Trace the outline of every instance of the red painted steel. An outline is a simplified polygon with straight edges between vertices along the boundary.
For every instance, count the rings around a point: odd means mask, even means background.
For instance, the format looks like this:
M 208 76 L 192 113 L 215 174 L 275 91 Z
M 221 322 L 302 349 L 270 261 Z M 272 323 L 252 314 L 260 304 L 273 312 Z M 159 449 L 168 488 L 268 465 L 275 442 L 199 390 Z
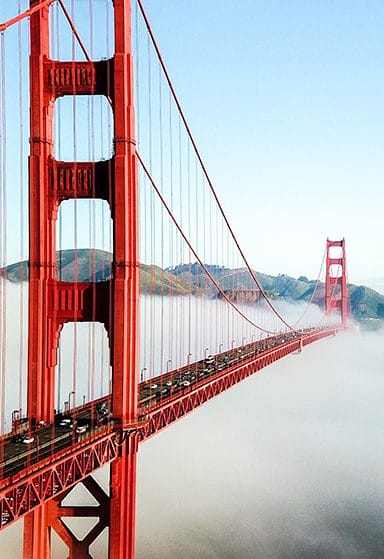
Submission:
M 44 88 L 43 61 L 49 57 L 49 24 L 48 20 L 49 8 L 47 6 L 31 14 L 30 20 L 30 146 L 29 171 L 29 276 L 28 375 L 27 409 L 29 417 L 37 420 L 52 421 L 54 411 L 54 381 L 55 365 L 53 352 L 58 334 L 54 324 L 48 319 L 48 282 L 54 278 L 56 273 L 55 236 L 55 224 L 49 212 L 47 195 L 49 182 L 47 162 L 52 155 L 52 133 L 53 101 Z M 46 508 L 43 504 L 39 509 L 29 514 L 24 525 L 24 559 L 36 559 L 49 556 L 49 541 L 46 521 L 48 517 Z M 32 11 L 39 3 L 35 0 L 31 0 L 30 7 Z
M 30 61 L 30 146 L 29 169 L 30 178 L 29 197 L 29 236 L 30 240 L 29 253 L 29 329 L 28 380 L 28 414 L 32 419 L 49 421 L 53 418 L 54 400 L 53 380 L 54 376 L 54 365 L 48 357 L 52 351 L 50 345 L 52 327 L 47 317 L 48 312 L 47 305 L 48 280 L 54 278 L 56 270 L 55 239 L 55 224 L 49 214 L 47 197 L 49 180 L 47 162 L 52 153 L 52 130 L 53 104 L 49 94 L 44 89 L 43 61 L 49 56 L 49 39 L 48 6 L 30 15 L 31 48 Z M 31 0 L 31 9 L 39 3 L 35 0 Z
M 112 373 L 112 407 L 116 430 L 125 431 L 137 422 L 138 346 L 138 294 L 139 290 L 137 172 L 135 152 L 130 0 L 114 0 L 115 52 L 113 59 L 97 62 L 70 62 L 54 61 L 49 58 L 49 35 L 48 6 L 34 12 L 39 0 L 30 0 L 31 54 L 30 58 L 31 108 L 30 197 L 30 250 L 28 392 L 28 416 L 32 423 L 42 420 L 51 423 L 54 415 L 55 370 L 60 332 L 65 322 L 82 321 L 98 321 L 104 323 L 110 338 Z M 113 279 L 101 284 L 87 283 L 64 283 L 57 280 L 56 245 L 56 223 L 59 204 L 65 199 L 97 197 L 107 200 L 110 204 L 114 230 Z M 54 102 L 60 95 L 81 95 L 104 94 L 111 102 L 114 114 L 114 156 L 109 162 L 59 162 L 53 157 L 52 122 Z M 119 515 L 120 521 L 110 532 L 110 557 L 134 557 L 136 445 L 129 446 L 126 440 L 120 447 L 120 457 L 111 466 L 111 510 L 113 519 Z M 52 524 L 52 515 L 40 510 L 26 521 L 24 557 L 44 557 L 47 553 L 46 534 Z M 123 536 L 127 531 L 131 534 L 128 547 Z M 43 534 L 40 539 L 35 537 L 36 532 Z
M 0 504 L 1 526 L 6 526 L 34 510 L 38 511 L 35 517 L 31 515 L 27 521 L 32 525 L 38 526 L 39 522 L 36 520 L 43 515 L 39 508 L 53 498 L 60 497 L 69 489 L 84 479 L 99 468 L 118 458 L 118 446 L 116 442 L 117 434 L 106 428 L 106 431 L 96 437 L 86 441 L 81 445 L 56 454 L 47 460 L 19 473 L 6 482 L 0 490 Z M 30 540 L 33 541 L 33 533 Z M 34 523 L 30 520 L 34 518 Z
M 67 546 L 69 551 L 68 559 L 90 559 L 89 550 L 90 546 L 98 537 L 104 529 L 110 525 L 109 497 L 91 475 L 82 480 L 82 483 L 98 504 L 91 506 L 70 506 L 62 504 L 63 500 L 70 495 L 71 489 L 67 491 L 59 497 L 50 500 L 48 504 L 49 523 L 55 531 Z M 98 518 L 96 525 L 80 540 L 67 525 L 60 520 L 65 517 L 80 518 L 89 517 Z
M 345 240 L 337 241 L 332 241 L 327 238 L 326 251 L 326 288 L 325 299 L 326 313 L 329 314 L 335 309 L 340 311 L 342 325 L 346 326 L 347 322 L 348 308 L 348 299 L 347 276 L 346 261 Z M 331 251 L 333 247 L 339 247 L 341 254 L 336 257 L 331 257 Z
M 49 531 L 41 528 L 49 524 L 49 516 L 47 506 L 39 506 L 33 513 L 29 513 L 25 518 L 24 523 L 24 531 L 23 554 L 25 558 L 34 559 L 47 558 L 51 556 L 51 549 Z M 21 491 L 21 495 L 24 497 L 25 493 Z
M 124 432 L 137 422 L 139 338 L 138 322 L 139 310 L 138 204 L 137 183 L 137 165 L 135 151 L 134 93 L 133 78 L 133 65 L 131 45 L 131 0 L 114 0 L 115 36 L 114 75 L 114 118 L 115 132 L 114 181 L 112 213 L 114 231 L 113 286 L 112 292 L 114 316 L 111 347 L 113 372 L 112 387 L 112 403 L 113 415 L 121 421 L 120 429 Z M 137 444 L 129 445 L 126 438 L 121 446 L 119 459 L 112 463 L 110 468 L 111 512 L 112 521 L 109 533 L 109 559 L 133 559 L 135 555 L 136 493 L 136 468 Z
M 43 7 L 48 6 L 56 0 L 40 0 L 40 3 L 36 1 L 34 7 L 28 9 L 23 12 L 12 18 L 6 22 L 0 24 L 0 33 L 2 33 L 8 28 L 17 23 L 30 16 L 37 11 L 41 10 Z

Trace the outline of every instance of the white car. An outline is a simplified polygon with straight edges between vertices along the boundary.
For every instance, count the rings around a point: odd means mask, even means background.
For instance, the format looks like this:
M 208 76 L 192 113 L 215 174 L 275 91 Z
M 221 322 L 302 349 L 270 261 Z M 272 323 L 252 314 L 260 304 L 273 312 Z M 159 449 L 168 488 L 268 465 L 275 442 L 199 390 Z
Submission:
M 88 427 L 87 425 L 81 425 L 83 426 L 78 426 L 76 429 L 76 434 L 83 434 L 87 431 Z

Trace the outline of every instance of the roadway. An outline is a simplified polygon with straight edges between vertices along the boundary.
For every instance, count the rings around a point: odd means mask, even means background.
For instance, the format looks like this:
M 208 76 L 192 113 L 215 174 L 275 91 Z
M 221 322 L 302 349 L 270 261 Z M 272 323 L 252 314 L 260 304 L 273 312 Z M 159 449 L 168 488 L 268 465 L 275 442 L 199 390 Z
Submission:
M 111 408 L 111 397 L 107 396 L 94 402 L 57 414 L 52 424 L 41 423 L 33 427 L 27 420 L 22 420 L 13 433 L 6 435 L 0 445 L 0 469 L 2 481 L 33 465 L 38 463 L 63 450 L 85 441 L 92 436 L 113 428 L 114 420 Z M 281 334 L 248 344 L 214 355 L 210 355 L 201 360 L 140 383 L 138 401 L 139 415 L 138 422 L 144 422 L 146 415 L 198 385 L 202 385 L 224 371 L 245 360 L 247 361 L 273 348 L 311 332 L 310 328 L 303 332 L 294 332 Z

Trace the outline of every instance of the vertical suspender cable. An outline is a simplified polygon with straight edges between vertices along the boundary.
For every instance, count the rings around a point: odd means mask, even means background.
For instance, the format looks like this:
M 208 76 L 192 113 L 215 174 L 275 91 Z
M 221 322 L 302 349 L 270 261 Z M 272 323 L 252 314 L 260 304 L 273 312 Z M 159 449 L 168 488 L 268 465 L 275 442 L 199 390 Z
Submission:
M 78 254 L 78 222 L 77 191 L 77 186 L 75 181 L 74 201 L 73 206 L 74 234 L 74 283 L 78 284 L 79 277 Z M 74 170 L 76 173 L 77 155 L 77 103 L 76 96 L 77 92 L 75 83 L 74 82 L 72 101 L 73 113 L 72 117 L 73 129 L 73 151 Z M 73 343 L 74 349 L 73 353 L 72 374 L 72 390 L 75 394 L 76 399 L 77 381 L 77 365 L 78 343 L 78 335 L 77 320 L 74 321 L 73 336 Z M 72 38 L 72 62 L 75 63 L 76 57 L 76 47 L 75 36 L 73 33 Z M 75 7 L 74 0 L 71 0 L 71 16 L 73 20 Z
M 164 270 L 164 209 L 160 204 L 160 241 L 161 245 L 160 249 L 161 253 L 161 280 L 160 323 L 160 372 L 163 372 L 167 368 L 164 360 L 164 330 L 165 326 L 164 313 L 164 279 L 165 281 Z M 160 161 L 160 184 L 162 191 L 164 188 L 164 165 L 163 142 L 163 119 L 162 96 L 162 74 L 160 64 L 158 67 L 158 78 L 159 82 L 158 86 L 159 90 L 158 92 L 159 98 L 159 139 Z
M 155 376 L 155 337 L 156 333 L 155 326 L 155 239 L 155 204 L 153 191 L 150 191 L 150 206 L 149 238 L 150 242 L 150 261 L 151 271 L 150 276 L 151 280 L 150 299 L 150 375 Z M 153 93 L 152 80 L 151 50 L 149 37 L 147 35 L 147 68 L 148 90 L 148 137 L 149 163 L 150 169 L 153 170 L 154 163 L 153 158 L 153 130 L 152 107 L 152 97 Z
M 109 145 L 111 150 L 108 162 L 108 198 L 109 202 L 113 199 L 112 195 L 113 181 L 113 169 L 112 158 L 114 154 L 114 142 L 115 138 L 114 125 L 114 120 L 112 120 L 111 111 L 108 111 L 107 115 L 108 127 L 107 132 Z M 114 241 L 113 230 L 113 220 L 109 218 L 109 269 L 110 273 L 109 290 L 109 300 L 112 301 L 113 295 L 113 253 L 114 249 L 113 245 Z M 113 54 L 110 50 L 110 30 L 111 26 L 110 15 L 110 11 L 107 6 L 106 21 L 106 42 L 108 46 L 108 54 L 110 58 Z M 107 393 L 110 393 L 112 384 L 111 357 L 111 339 L 109 344 L 108 375 Z M 108 64 L 107 71 L 107 88 L 108 86 L 107 95 L 108 99 L 112 99 L 113 88 L 111 88 L 111 69 Z M 113 324 L 113 315 L 112 313 L 113 305 L 109 305 L 108 316 L 108 323 Z
M 24 244 L 24 195 L 25 191 L 24 180 L 24 139 L 23 104 L 24 98 L 23 94 L 22 59 L 23 42 L 22 31 L 22 23 L 18 23 L 18 58 L 19 70 L 18 74 L 19 88 L 19 160 L 20 186 L 19 201 L 20 223 L 20 259 L 23 264 L 21 268 L 20 287 L 20 303 L 19 326 L 19 361 L 18 365 L 19 373 L 18 385 L 19 393 L 19 397 L 18 408 L 22 409 L 24 402 L 24 374 L 25 370 L 24 361 L 24 345 L 25 335 L 24 320 L 25 316 L 24 307 L 24 288 L 25 274 L 24 261 L 25 257 Z M 21 13 L 21 0 L 18 0 L 18 12 Z
M 60 21 L 58 4 L 54 4 L 52 12 L 52 28 L 54 39 L 52 46 L 54 50 L 54 58 L 60 60 Z M 56 103 L 55 118 L 55 147 L 54 145 L 56 159 L 61 160 L 61 156 L 62 120 L 61 103 Z M 62 212 L 59 210 L 58 219 L 58 268 L 57 272 L 59 280 L 62 280 L 63 258 L 63 221 Z M 58 349 L 57 385 L 56 407 L 60 410 L 62 401 L 62 373 L 63 369 L 62 360 L 62 353 L 61 344 L 59 344 Z
M 174 335 L 173 330 L 175 326 L 174 323 L 175 319 L 174 312 L 174 293 L 173 284 L 171 284 L 169 302 L 169 320 L 168 333 L 169 343 L 168 360 L 171 360 L 171 365 L 174 364 L 171 370 L 174 370 L 177 363 L 176 357 L 174 354 L 175 343 L 174 345 Z M 168 103 L 169 119 L 169 170 L 170 192 L 170 204 L 173 211 L 173 130 L 172 107 L 172 98 L 169 91 Z M 168 265 L 172 269 L 174 263 L 173 259 L 174 241 L 173 225 L 170 219 L 168 219 L 169 237 L 169 261 Z
M 138 6 L 134 2 L 134 20 L 135 42 L 135 87 L 136 133 L 137 145 L 140 146 L 142 141 L 141 134 L 141 87 L 140 58 L 141 54 L 140 43 L 139 19 L 138 14 Z M 140 344 L 141 352 L 140 367 L 141 369 L 140 380 L 143 380 L 144 372 L 148 369 L 147 362 L 147 348 L 146 321 L 147 299 L 146 294 L 144 297 L 140 296 Z M 146 179 L 139 170 L 138 175 L 138 185 L 140 193 L 140 211 L 145 214 L 140 216 L 141 230 L 140 244 L 141 246 L 139 258 L 141 263 L 146 263 L 146 211 L 143 212 L 143 206 L 145 209 L 146 203 L 146 193 L 147 189 L 145 187 L 143 193 L 143 186 Z M 141 272 L 142 278 L 144 271 L 142 267 Z M 147 286 L 147 276 L 145 283 Z
M 192 314 L 192 301 L 191 297 L 192 295 L 191 291 L 192 287 L 191 274 L 191 252 L 189 249 L 188 254 L 188 311 L 188 318 L 187 333 L 188 345 L 187 349 L 188 351 L 188 355 L 191 355 L 191 341 L 192 319 L 191 312 Z M 191 143 L 187 142 L 187 155 L 186 153 L 187 161 L 187 222 L 188 236 L 191 240 L 192 237 L 191 226 L 191 197 L 190 156 L 190 144 Z
M 185 294 L 185 268 L 184 264 L 185 260 L 184 255 L 184 244 L 182 239 L 180 238 L 179 242 L 180 258 L 179 260 L 181 267 L 182 295 L 180 299 L 180 362 L 181 364 L 185 363 L 186 354 L 185 349 L 185 314 L 184 310 Z M 178 170 L 179 190 L 178 194 L 179 198 L 180 224 L 181 223 L 183 227 L 183 161 L 182 136 L 182 127 L 180 117 L 178 117 Z M 188 358 L 187 363 L 188 365 Z
M 2 218 L 1 229 L 0 252 L 0 267 L 7 266 L 7 133 L 6 110 L 6 77 L 5 54 L 5 36 L 4 32 L 0 34 L 0 57 L 1 77 L 0 116 L 1 122 L 0 126 L 1 142 L 1 171 L 0 214 Z M 1 277 L 0 309 L 1 359 L 0 365 L 1 369 L 0 403 L 1 403 L 0 416 L 0 435 L 4 432 L 6 392 L 7 338 L 7 303 L 6 299 L 7 285 L 7 276 L 6 271 Z
M 90 244 L 91 248 L 90 261 L 90 276 L 92 283 L 92 313 L 91 322 L 89 326 L 91 332 L 90 339 L 90 399 L 92 402 L 95 398 L 95 377 L 96 355 L 96 299 L 96 217 L 96 206 L 95 177 L 93 177 L 92 192 L 93 199 L 90 202 L 90 213 L 89 217 L 90 223 Z M 89 99 L 90 103 L 90 161 L 96 161 L 95 144 L 95 106 L 94 91 Z M 94 17 L 93 8 L 93 0 L 89 0 L 89 5 L 90 21 L 89 27 L 90 41 L 90 55 L 92 60 L 94 52 L 94 30 L 93 21 Z
M 195 345 L 194 350 L 196 358 L 198 359 L 199 349 L 205 347 L 206 342 L 202 335 L 202 330 L 201 311 L 200 302 L 201 298 L 197 292 L 198 299 L 195 298 L 195 307 L 196 311 L 195 322 Z M 196 232 L 196 246 L 200 248 L 199 238 L 198 209 L 198 168 L 196 158 L 194 163 L 194 182 L 195 204 L 195 221 L 194 225 Z
M 162 67 L 163 71 L 179 113 L 180 118 L 182 121 L 187 135 L 190 140 L 205 176 L 213 197 L 226 224 L 230 232 L 234 242 L 254 282 L 257 286 L 266 302 L 272 311 L 287 328 L 292 329 L 291 327 L 277 311 L 269 299 L 249 264 L 234 232 L 229 222 L 218 197 L 215 189 L 205 166 L 202 158 L 179 100 L 159 48 L 145 11 L 141 0 L 137 0 L 141 12 L 146 26 L 157 56 Z

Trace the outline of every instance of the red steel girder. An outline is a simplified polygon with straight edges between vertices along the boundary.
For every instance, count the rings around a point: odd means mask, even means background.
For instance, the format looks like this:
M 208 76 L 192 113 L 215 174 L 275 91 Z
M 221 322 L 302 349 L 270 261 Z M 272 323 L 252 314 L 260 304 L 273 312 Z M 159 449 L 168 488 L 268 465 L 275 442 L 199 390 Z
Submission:
M 54 497 L 58 497 L 99 468 L 116 459 L 118 455 L 118 448 L 116 444 L 116 434 L 107 429 L 107 432 L 92 440 L 86 442 L 79 447 L 75 446 L 50 458 L 50 463 L 45 462 L 37 464 L 27 470 L 6 480 L 6 486 L 0 489 L 0 516 L 2 528 L 19 519 Z

